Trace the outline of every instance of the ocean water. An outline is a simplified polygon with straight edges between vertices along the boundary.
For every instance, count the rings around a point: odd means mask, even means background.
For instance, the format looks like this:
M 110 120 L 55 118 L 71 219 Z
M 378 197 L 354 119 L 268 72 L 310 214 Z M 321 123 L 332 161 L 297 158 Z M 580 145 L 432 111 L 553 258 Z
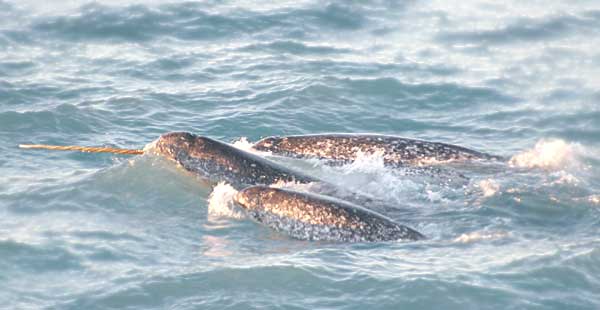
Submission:
M 600 2 L 596 1 L 428 1 L 202 1 L 0 1 L 0 309 L 599 309 L 600 301 Z M 271 158 L 345 187 L 381 198 L 399 208 L 387 215 L 428 235 L 427 241 L 360 244 L 321 243 L 295 240 L 258 225 L 230 207 L 233 190 L 224 183 L 212 190 L 160 158 L 17 149 L 19 143 L 36 143 L 141 148 L 168 131 L 188 131 L 227 141 L 243 148 L 264 136 L 329 132 L 380 133 L 451 143 L 511 158 L 509 163 L 443 164 L 441 175 L 416 175 L 402 169 L 386 169 L 378 156 L 366 156 L 343 167 L 330 167 L 319 162 Z

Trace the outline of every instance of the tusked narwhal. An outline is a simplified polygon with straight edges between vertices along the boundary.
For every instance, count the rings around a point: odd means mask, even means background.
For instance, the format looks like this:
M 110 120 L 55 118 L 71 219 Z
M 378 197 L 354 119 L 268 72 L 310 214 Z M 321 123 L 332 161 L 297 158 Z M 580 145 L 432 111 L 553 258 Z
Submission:
M 225 181 L 238 190 L 248 186 L 261 184 L 268 185 L 285 182 L 309 183 L 313 182 L 318 183 L 323 181 L 318 179 L 290 169 L 261 157 L 239 149 L 225 143 L 207 137 L 195 135 L 187 132 L 171 132 L 163 135 L 147 148 L 148 152 L 164 157 L 175 162 L 186 170 L 212 184 Z

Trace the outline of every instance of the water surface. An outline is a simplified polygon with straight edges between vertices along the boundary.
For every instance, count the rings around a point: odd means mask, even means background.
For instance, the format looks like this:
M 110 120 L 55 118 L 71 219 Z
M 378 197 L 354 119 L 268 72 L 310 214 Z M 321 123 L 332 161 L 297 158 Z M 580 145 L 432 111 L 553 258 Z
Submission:
M 541 1 L 494 3 L 483 1 L 401 1 L 348 2 L 292 1 L 273 4 L 251 1 L 170 2 L 166 1 L 118 1 L 78 2 L 0 1 L 0 155 L 0 308 L 108 309 L 233 309 L 264 308 L 309 309 L 416 309 L 439 308 L 476 309 L 597 309 L 600 305 L 600 55 L 600 4 L 596 1 Z M 412 243 L 342 244 L 297 241 L 275 233 L 229 211 L 227 186 L 218 187 L 214 194 L 193 177 L 157 158 L 22 150 L 15 147 L 21 143 L 72 144 L 140 148 L 167 131 L 189 131 L 234 143 L 244 138 L 252 142 L 264 136 L 329 132 L 371 132 L 452 143 L 515 159 L 509 164 L 450 165 L 447 170 L 464 174 L 468 179 L 412 175 L 407 171 L 384 168 L 380 159 L 369 156 L 344 167 L 329 167 L 318 162 L 278 161 L 346 187 L 381 198 L 399 207 L 387 215 L 428 235 L 428 241 Z

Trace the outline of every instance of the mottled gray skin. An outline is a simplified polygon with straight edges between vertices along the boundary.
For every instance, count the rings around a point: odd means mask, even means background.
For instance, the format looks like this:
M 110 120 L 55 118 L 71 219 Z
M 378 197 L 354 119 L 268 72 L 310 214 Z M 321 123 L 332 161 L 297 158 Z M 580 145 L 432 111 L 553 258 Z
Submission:
M 422 234 L 406 226 L 397 223 L 387 217 L 353 204 L 323 196 L 264 186 L 252 186 L 239 191 L 234 198 L 235 203 L 244 209 L 255 220 L 277 231 L 283 232 L 295 238 L 305 240 L 319 240 L 341 242 L 374 242 L 400 240 L 419 240 L 425 238 Z
M 219 141 L 185 132 L 175 132 L 162 135 L 149 151 L 174 161 L 182 167 L 198 176 L 202 179 L 214 184 L 221 182 L 227 182 L 238 190 L 251 185 L 263 184 L 268 185 L 280 182 L 296 182 L 300 183 L 321 182 L 317 179 L 289 169 L 278 164 L 239 149 Z
M 402 137 L 370 134 L 318 134 L 312 135 L 286 136 L 282 137 L 275 136 L 262 139 L 252 147 L 257 150 L 267 151 L 277 155 L 299 158 L 316 158 L 333 161 L 333 163 L 345 163 L 354 161 L 357 157 L 358 152 L 372 154 L 380 151 L 383 152 L 384 164 L 392 166 L 427 163 L 432 160 L 439 161 L 470 160 L 482 159 L 491 160 L 503 160 L 501 157 L 487 154 L 450 144 L 403 138 Z

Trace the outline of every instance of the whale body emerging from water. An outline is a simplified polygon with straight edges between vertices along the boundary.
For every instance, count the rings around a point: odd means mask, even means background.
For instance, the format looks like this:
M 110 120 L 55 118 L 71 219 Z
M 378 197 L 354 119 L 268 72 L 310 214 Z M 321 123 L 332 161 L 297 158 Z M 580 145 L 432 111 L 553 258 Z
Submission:
M 411 228 L 397 223 L 382 215 L 353 204 L 324 196 L 265 186 L 252 186 L 239 191 L 234 197 L 235 203 L 246 211 L 251 218 L 277 231 L 285 233 L 295 238 L 305 240 L 317 240 L 343 242 L 370 242 L 404 240 L 417 240 L 425 238 L 422 234 Z
M 328 160 L 334 163 L 346 163 L 354 161 L 359 153 L 370 154 L 381 153 L 385 164 L 390 166 L 424 164 L 439 161 L 490 160 L 504 160 L 500 157 L 480 152 L 459 146 L 444 143 L 419 140 L 394 136 L 371 134 L 317 134 L 315 135 L 280 136 L 267 137 L 255 143 L 253 148 L 260 151 L 267 151 L 277 155 L 299 158 L 315 158 Z
M 163 135 L 149 147 L 150 152 L 159 155 L 176 162 L 180 166 L 212 184 L 220 182 L 226 182 L 236 189 L 239 190 L 248 186 L 261 184 L 269 185 L 280 182 L 314 183 L 323 182 L 316 178 L 305 175 L 258 156 L 236 148 L 230 145 L 207 137 L 194 135 L 186 132 L 171 132 Z

